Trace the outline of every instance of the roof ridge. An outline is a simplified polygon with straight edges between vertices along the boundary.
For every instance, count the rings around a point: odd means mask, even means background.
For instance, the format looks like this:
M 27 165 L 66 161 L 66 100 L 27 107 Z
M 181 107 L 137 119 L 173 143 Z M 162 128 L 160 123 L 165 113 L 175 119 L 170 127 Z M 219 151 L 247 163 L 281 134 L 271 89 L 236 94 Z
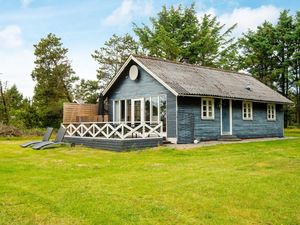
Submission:
M 231 73 L 239 75 L 249 76 L 252 77 L 250 74 L 243 73 L 241 72 L 237 72 L 235 71 L 218 68 L 206 66 L 202 66 L 197 64 L 193 64 L 181 62 L 164 59 L 156 57 L 144 55 L 134 54 L 132 54 L 133 57 L 142 58 L 153 60 L 157 60 L 158 61 L 170 63 L 187 66 L 189 67 L 204 68 L 202 69 L 214 70 L 218 71 Z

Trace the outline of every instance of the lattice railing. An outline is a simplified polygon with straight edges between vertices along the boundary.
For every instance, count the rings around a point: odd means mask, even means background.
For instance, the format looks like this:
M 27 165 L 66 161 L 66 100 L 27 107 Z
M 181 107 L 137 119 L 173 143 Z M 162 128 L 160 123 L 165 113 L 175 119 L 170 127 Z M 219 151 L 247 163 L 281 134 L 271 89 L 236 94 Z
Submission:
M 63 123 L 62 125 L 66 130 L 66 136 L 77 137 L 82 137 L 105 138 L 116 138 L 118 139 L 135 138 L 163 137 L 163 126 L 162 122 L 155 122 L 157 123 L 149 122 L 138 122 L 134 123 L 130 122 L 83 122 L 79 123 Z

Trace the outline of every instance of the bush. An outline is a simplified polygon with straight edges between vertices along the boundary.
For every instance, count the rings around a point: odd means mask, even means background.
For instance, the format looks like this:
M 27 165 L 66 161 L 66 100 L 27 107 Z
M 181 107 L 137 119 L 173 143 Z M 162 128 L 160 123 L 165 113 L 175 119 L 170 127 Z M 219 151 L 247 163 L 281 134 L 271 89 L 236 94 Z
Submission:
M 0 124 L 0 136 L 5 137 L 19 137 L 23 135 L 23 132 L 18 128 L 14 126 L 10 125 L 8 125 Z

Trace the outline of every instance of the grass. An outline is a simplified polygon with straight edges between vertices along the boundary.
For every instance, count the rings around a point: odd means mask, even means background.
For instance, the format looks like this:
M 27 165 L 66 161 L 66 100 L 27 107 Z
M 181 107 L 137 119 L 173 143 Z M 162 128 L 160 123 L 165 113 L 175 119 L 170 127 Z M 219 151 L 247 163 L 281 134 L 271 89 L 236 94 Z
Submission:
M 293 139 L 264 142 L 259 142 L 221 145 L 184 150 L 177 150 L 164 147 L 134 152 L 117 153 L 78 147 L 74 148 L 64 147 L 49 150 L 37 151 L 29 149 L 22 149 L 18 145 L 25 141 L 14 139 L 8 140 L 0 139 L 0 224 L 300 224 L 300 130 L 287 130 L 287 135 L 298 137 Z

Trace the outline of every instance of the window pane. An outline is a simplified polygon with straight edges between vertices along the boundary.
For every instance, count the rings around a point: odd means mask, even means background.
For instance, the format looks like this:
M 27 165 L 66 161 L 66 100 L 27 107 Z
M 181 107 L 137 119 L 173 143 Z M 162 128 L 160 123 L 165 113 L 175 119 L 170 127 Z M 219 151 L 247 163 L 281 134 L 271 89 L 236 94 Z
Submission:
M 205 119 L 213 119 L 214 115 L 214 107 L 213 109 L 214 104 L 214 100 L 210 99 L 202 99 L 202 108 L 201 106 L 202 114 L 202 118 Z
M 121 100 L 120 102 L 121 104 L 121 121 L 125 121 L 125 100 Z
M 163 123 L 163 130 L 165 133 L 166 129 L 166 119 L 167 115 L 166 106 L 166 96 L 160 96 L 160 121 L 164 122 Z
M 134 122 L 140 122 L 141 120 L 141 102 L 139 99 L 138 101 L 134 101 L 134 113 L 135 119 L 134 117 Z
M 119 101 L 115 101 L 115 122 L 119 122 L 120 120 L 120 106 Z
M 158 97 L 153 97 L 151 98 L 152 106 L 152 120 L 153 122 L 158 121 Z
M 130 122 L 131 120 L 131 100 L 130 99 L 125 101 L 127 101 L 127 122 Z
M 145 101 L 145 119 L 146 121 L 150 121 L 150 98 L 146 98 Z

